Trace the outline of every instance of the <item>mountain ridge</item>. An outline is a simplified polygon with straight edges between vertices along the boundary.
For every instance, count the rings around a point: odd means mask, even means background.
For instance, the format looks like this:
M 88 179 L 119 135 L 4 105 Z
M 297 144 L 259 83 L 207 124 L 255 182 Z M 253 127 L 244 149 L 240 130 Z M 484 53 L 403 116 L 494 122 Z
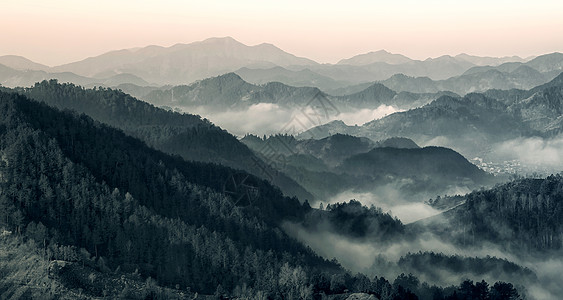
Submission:
M 298 184 L 281 173 L 273 171 L 268 165 L 256 158 L 250 150 L 229 133 L 196 115 L 174 113 L 154 106 L 119 91 L 101 88 L 97 89 L 87 89 L 69 84 L 60 84 L 53 80 L 40 83 L 31 88 L 14 90 L 17 92 L 60 109 L 69 109 L 84 113 L 96 120 L 120 129 L 126 133 L 143 141 L 149 145 L 164 152 L 181 156 L 186 160 L 222 164 L 237 169 L 245 170 L 257 176 L 273 182 L 282 188 L 287 195 L 296 196 L 303 200 L 308 199 L 312 200 L 312 196 Z
M 547 72 L 551 69 L 545 64 L 560 65 L 560 57 L 556 61 L 542 60 L 541 55 L 530 60 L 514 56 L 501 57 L 496 59 L 492 57 L 482 57 L 464 54 L 440 56 L 423 60 L 415 60 L 400 54 L 394 54 L 384 50 L 374 51 L 344 59 L 335 64 L 320 64 L 310 59 L 293 55 L 270 43 L 264 43 L 248 46 L 230 37 L 213 37 L 204 40 L 187 43 L 178 43 L 168 47 L 154 45 L 110 51 L 98 55 L 52 67 L 47 67 L 39 64 L 31 65 L 30 61 L 25 69 L 40 70 L 52 73 L 71 72 L 81 76 L 96 78 L 108 77 L 123 73 L 129 73 L 155 84 L 162 85 L 170 84 L 175 85 L 188 84 L 201 79 L 236 71 L 242 68 L 253 69 L 262 69 L 278 67 L 286 68 L 291 72 L 298 72 L 307 69 L 314 73 L 301 75 L 321 81 L 324 88 L 331 88 L 330 80 L 337 84 L 334 88 L 343 87 L 347 84 L 358 84 L 371 81 L 384 80 L 398 73 L 416 77 L 425 76 L 437 80 L 444 80 L 454 76 L 459 76 L 472 67 L 489 65 L 496 66 L 502 63 L 529 63 L 540 72 Z M 294 82 L 286 76 L 285 83 L 304 85 L 310 85 L 315 83 Z M 354 59 L 359 61 L 349 64 L 347 62 Z M 367 56 L 376 58 L 363 59 Z
M 230 37 L 223 38 L 210 38 L 202 41 L 185 44 L 178 44 L 168 47 L 149 46 L 133 50 L 127 49 L 110 52 L 83 60 L 54 67 L 53 69 L 59 71 L 63 70 L 72 72 L 85 76 L 92 76 L 112 68 L 118 72 L 125 72 L 132 73 L 153 82 L 164 84 L 186 84 L 205 77 L 215 76 L 247 66 L 271 66 L 275 65 L 286 66 L 299 64 L 304 65 L 316 64 L 316 62 L 290 54 L 270 44 L 262 44 L 254 46 L 248 46 L 237 41 Z

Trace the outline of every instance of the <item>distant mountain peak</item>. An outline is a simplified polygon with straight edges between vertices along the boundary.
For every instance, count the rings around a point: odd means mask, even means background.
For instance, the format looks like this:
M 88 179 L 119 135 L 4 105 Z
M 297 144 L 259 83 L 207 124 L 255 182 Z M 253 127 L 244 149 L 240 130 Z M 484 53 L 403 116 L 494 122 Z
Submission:
M 429 57 L 424 61 L 455 61 L 456 59 L 450 55 L 441 55 L 441 56 L 434 58 Z
M 335 120 L 330 122 L 329 122 L 325 125 L 333 125 L 344 126 L 348 126 L 341 120 Z
M 356 98 L 360 98 L 365 100 L 382 99 L 389 99 L 393 98 L 396 94 L 396 92 L 390 89 L 384 85 L 378 82 L 375 82 L 369 86 L 365 89 L 357 93 L 350 95 L 350 97 Z
M 238 74 L 231 72 L 217 76 L 206 78 L 202 80 L 196 82 L 192 85 L 216 86 L 219 85 L 223 86 L 227 85 L 231 86 L 251 85 L 242 79 Z
M 21 71 L 30 70 L 35 70 L 44 71 L 49 69 L 49 67 L 32 61 L 24 57 L 15 55 L 5 55 L 0 57 L 0 64 L 1 64 L 15 70 L 23 70 Z
M 204 40 L 199 42 L 200 43 L 234 43 L 243 44 L 230 36 L 226 36 L 224 37 L 214 37 L 208 38 Z
M 254 46 L 249 46 L 242 43 L 229 36 L 225 37 L 215 37 L 187 44 L 178 44 L 168 47 L 151 46 L 147 47 L 114 51 L 80 61 L 55 67 L 54 70 L 58 72 L 72 72 L 82 76 L 93 76 L 97 74 L 109 72 L 134 74 L 148 81 L 158 84 L 188 84 L 195 81 L 229 72 L 233 72 L 243 67 L 256 68 L 270 68 L 274 66 L 286 67 L 296 65 L 305 66 L 318 64 L 312 60 L 296 56 L 282 50 L 271 44 L 262 44 Z
M 480 66 L 497 66 L 509 62 L 518 62 L 522 63 L 527 61 L 530 59 L 525 59 L 518 56 L 493 57 L 471 55 L 466 53 L 462 53 L 453 57 L 456 59 L 465 61 Z
M 244 81 L 239 75 L 233 72 L 229 72 L 222 75 L 217 76 L 216 78 L 226 79 L 237 80 Z
M 377 147 L 388 147 L 392 148 L 409 149 L 415 149 L 420 148 L 413 140 L 408 138 L 402 137 L 393 137 L 380 141 L 377 142 Z
M 340 60 L 337 64 L 344 65 L 355 65 L 353 66 L 367 65 L 375 63 L 385 63 L 393 65 L 399 64 L 403 64 L 412 61 L 411 59 L 403 55 L 399 54 L 394 54 L 382 49 L 383 50 L 374 51 L 363 54 L 357 55 L 347 59 Z
M 266 43 L 261 43 L 256 46 L 265 47 L 269 47 L 278 49 L 280 48 L 271 43 L 268 43 L 264 42 Z
M 393 54 L 389 52 L 384 49 L 381 49 L 377 51 L 372 51 L 368 53 L 370 54 Z
M 392 79 L 411 79 L 416 77 L 406 75 L 402 73 L 398 73 L 393 75 L 389 78 Z

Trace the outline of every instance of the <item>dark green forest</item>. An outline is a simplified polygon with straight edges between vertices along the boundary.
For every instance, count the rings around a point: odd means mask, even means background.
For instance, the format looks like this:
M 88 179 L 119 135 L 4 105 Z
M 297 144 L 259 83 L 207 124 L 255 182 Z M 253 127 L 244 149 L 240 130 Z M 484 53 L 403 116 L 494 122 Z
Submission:
M 269 180 L 281 189 L 287 196 L 296 196 L 301 199 L 308 199 L 313 200 L 313 196 L 294 181 L 257 158 L 245 145 L 239 142 L 237 138 L 198 115 L 182 114 L 159 108 L 135 98 L 118 90 L 100 87 L 88 89 L 68 83 L 60 84 L 55 80 L 41 81 L 30 88 L 3 89 L 8 92 L 16 92 L 30 98 L 60 109 L 67 109 L 86 114 L 95 120 L 122 130 L 126 133 L 143 141 L 150 146 L 167 153 L 180 156 L 186 160 L 206 162 L 211 162 L 243 170 L 261 178 Z
M 391 282 L 382 277 L 368 278 L 362 274 L 353 275 L 341 267 L 336 260 L 325 260 L 281 230 L 279 226 L 282 221 L 305 221 L 313 211 L 306 201 L 302 204 L 295 198 L 286 197 L 266 180 L 217 164 L 190 161 L 155 150 L 136 138 L 84 115 L 69 111 L 61 111 L 14 93 L 0 92 L 0 192 L 0 225 L 6 233 L 2 235 L 3 248 L 32 252 L 48 262 L 56 262 L 59 281 L 70 290 L 80 287 L 80 295 L 91 297 L 118 295 L 129 287 L 125 284 L 105 289 L 94 285 L 94 277 L 69 276 L 74 268 L 89 267 L 102 277 L 136 278 L 145 282 L 145 287 L 159 286 L 171 290 L 181 290 L 188 294 L 196 292 L 206 295 L 282 299 L 319 299 L 326 295 L 342 295 L 353 292 L 370 293 L 381 299 L 518 299 L 518 292 L 510 283 L 498 282 L 494 284 L 463 282 L 458 286 L 443 288 L 422 283 L 412 275 L 401 275 Z M 404 225 L 375 209 L 366 209 L 352 202 L 328 208 L 328 219 L 352 232 L 359 228 L 346 216 L 361 211 L 362 222 L 401 231 Z M 233 177 L 235 181 L 245 177 L 247 203 L 236 202 L 237 196 L 226 192 L 225 183 Z M 156 293 L 153 287 L 138 292 L 150 298 L 171 298 L 167 293 Z M 0 292 L 10 296 L 10 281 L 1 281 Z M 12 270 L 2 265 L 1 272 L 9 278 Z M 374 223 L 376 217 L 384 221 Z
M 563 177 L 560 173 L 543 179 L 531 178 L 520 179 L 486 190 L 475 191 L 463 197 L 464 204 L 439 216 L 413 224 L 413 228 L 420 225 L 419 230 L 430 230 L 449 240 L 465 246 L 478 246 L 485 242 L 493 243 L 507 250 L 524 255 L 533 255 L 537 253 L 556 255 L 560 255 L 563 244 Z

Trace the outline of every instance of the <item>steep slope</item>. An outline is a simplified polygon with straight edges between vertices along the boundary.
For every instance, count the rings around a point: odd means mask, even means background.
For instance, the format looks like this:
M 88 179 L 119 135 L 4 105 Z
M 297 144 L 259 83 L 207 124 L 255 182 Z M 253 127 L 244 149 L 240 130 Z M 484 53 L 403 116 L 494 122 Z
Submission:
M 473 157 L 484 152 L 495 142 L 535 134 L 536 132 L 524 124 L 521 119 L 508 111 L 508 106 L 499 101 L 480 94 L 469 94 L 462 98 L 443 96 L 422 107 L 403 112 L 395 113 L 381 119 L 366 123 L 362 126 L 348 126 L 335 122 L 329 123 L 312 129 L 316 135 L 341 133 L 359 136 L 367 137 L 373 140 L 380 140 L 396 136 L 407 137 L 422 145 L 437 144 L 455 149 L 467 156 Z
M 0 251 L 3 276 L 0 280 L 1 297 L 44 297 L 97 299 L 102 298 L 169 298 L 194 299 L 198 294 L 220 296 L 248 297 L 252 296 L 289 298 L 299 295 L 304 298 L 320 297 L 324 294 L 343 296 L 350 292 L 368 292 L 378 296 L 384 293 L 395 298 L 414 297 L 415 293 L 431 293 L 431 289 L 426 285 L 409 292 L 398 279 L 392 284 L 381 276 L 373 281 L 362 275 L 351 276 L 335 262 L 321 259 L 307 247 L 291 238 L 278 227 L 282 220 L 301 221 L 311 208 L 285 196 L 266 182 L 253 176 L 246 177 L 247 195 L 252 194 L 250 203 L 237 202 L 229 193 L 221 193 L 222 178 L 234 170 L 217 165 L 189 162 L 149 148 L 142 142 L 84 115 L 60 111 L 17 94 L 0 92 L 0 144 L 2 180 L 0 184 Z M 328 214 L 328 218 L 340 218 L 343 214 L 363 218 L 367 224 L 391 225 L 401 231 L 403 224 L 374 209 L 357 213 L 358 204 L 348 210 L 346 205 L 338 205 Z M 345 221 L 343 231 L 356 230 L 354 224 Z M 452 295 L 452 291 L 433 286 L 438 293 Z
M 563 85 L 549 87 L 536 91 L 532 96 L 512 105 L 510 108 L 515 114 L 519 115 L 526 124 L 531 128 L 554 136 L 562 132 L 561 122 L 563 119 Z
M 312 196 L 295 182 L 284 175 L 274 171 L 266 164 L 254 156 L 252 152 L 232 135 L 206 120 L 194 115 L 175 113 L 157 108 L 121 92 L 109 89 L 86 89 L 70 84 L 59 84 L 55 81 L 45 81 L 27 89 L 17 89 L 18 92 L 58 108 L 70 109 L 86 114 L 99 121 L 121 129 L 125 132 L 144 141 L 149 145 L 165 152 L 178 155 L 188 160 L 218 163 L 238 169 L 245 170 L 260 177 L 268 179 L 281 188 L 287 195 L 296 196 L 303 201 L 308 198 L 312 200 Z
M 276 275 L 285 262 L 319 270 L 341 271 L 337 265 L 323 260 L 278 229 L 277 225 L 283 220 L 298 219 L 309 207 L 300 205 L 296 199 L 284 197 L 279 190 L 262 180 L 218 165 L 188 162 L 147 147 L 144 143 L 108 126 L 96 122 L 86 116 L 57 110 L 19 95 L 0 92 L 0 150 L 2 154 L 0 201 L 0 226 L 18 235 L 25 233 L 45 247 L 51 259 L 92 264 L 101 272 L 110 273 L 118 267 L 122 272 L 140 274 L 143 278 L 153 277 L 160 285 L 190 287 L 199 292 L 213 293 L 219 284 L 229 291 L 244 284 L 265 292 L 279 280 Z M 246 203 L 240 202 L 236 195 L 224 192 L 224 179 L 236 174 L 245 177 Z M 250 268 L 243 267 L 252 261 L 261 262 Z M 64 251 L 55 250 L 64 245 Z
M 552 80 L 546 83 L 529 90 L 520 90 L 516 89 L 508 90 L 490 90 L 483 94 L 504 102 L 512 113 L 522 119 L 525 124 L 535 130 L 542 132 L 547 136 L 555 136 L 562 132 L 562 119 L 563 112 L 562 108 L 563 94 L 563 72 Z
M 51 244 L 47 249 L 37 246 L 43 243 L 41 232 L 47 228 L 41 224 L 30 223 L 27 230 L 29 237 L 25 242 L 23 236 L 14 234 L 4 234 L 0 238 L 0 265 L 3 275 L 0 279 L 0 294 L 3 299 L 97 299 L 106 296 L 130 299 L 142 299 L 148 296 L 157 295 L 162 298 L 191 299 L 195 296 L 194 292 L 156 285 L 153 279 L 146 280 L 137 273 L 109 272 L 97 268 L 96 257 L 92 257 L 85 251 L 78 251 L 77 247 Z
M 464 196 L 464 204 L 438 216 L 423 220 L 411 225 L 414 228 L 421 226 L 447 239 L 466 246 L 479 245 L 485 242 L 493 243 L 502 249 L 525 255 L 539 251 L 545 254 L 551 254 L 559 258 L 563 247 L 563 240 L 560 234 L 563 223 L 563 177 L 559 174 L 542 179 L 521 179 L 483 191 L 476 191 Z

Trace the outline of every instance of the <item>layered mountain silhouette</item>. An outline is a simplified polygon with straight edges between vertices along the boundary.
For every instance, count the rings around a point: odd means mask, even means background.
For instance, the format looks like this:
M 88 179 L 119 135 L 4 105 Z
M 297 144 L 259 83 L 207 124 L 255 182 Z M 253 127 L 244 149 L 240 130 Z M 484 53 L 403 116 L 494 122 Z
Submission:
M 502 91 L 495 90 L 489 91 L 484 94 L 472 93 L 462 97 L 443 96 L 424 106 L 403 112 L 395 113 L 381 119 L 372 121 L 360 126 L 349 126 L 337 120 L 324 125 L 313 128 L 308 132 L 301 134 L 305 138 L 314 132 L 315 136 L 323 137 L 339 133 L 365 137 L 375 140 L 379 140 L 395 136 L 402 136 L 410 138 L 422 145 L 436 143 L 448 146 L 458 150 L 467 155 L 483 155 L 494 143 L 521 137 L 540 136 L 546 137 L 553 136 L 561 132 L 561 75 L 549 83 L 527 91 L 518 90 Z
M 277 104 L 288 107 L 301 105 L 311 100 L 318 94 L 323 94 L 319 89 L 308 87 L 297 87 L 289 86 L 276 82 L 272 82 L 262 85 L 257 85 L 251 84 L 245 81 L 238 75 L 234 73 L 228 73 L 217 77 L 208 78 L 186 86 L 175 86 L 174 88 L 155 90 L 142 98 L 148 102 L 158 105 L 183 106 L 204 106 L 209 109 L 215 110 L 244 109 L 251 105 L 261 103 L 270 103 Z
M 563 177 L 559 174 L 539 179 L 526 178 L 507 183 L 485 191 L 475 191 L 463 196 L 462 204 L 439 215 L 412 224 L 412 228 L 421 227 L 434 233 L 464 246 L 469 247 L 487 242 L 495 243 L 503 250 L 511 251 L 525 255 L 539 251 L 549 255 L 559 255 L 563 244 L 560 235 L 553 234 L 562 227 L 561 218 L 562 213 L 561 200 L 550 203 L 551 199 L 561 199 L 562 193 Z
M 122 73 L 100 78 L 94 78 L 81 76 L 71 72 L 54 72 L 48 67 L 36 69 L 28 69 L 27 66 L 32 67 L 36 65 L 22 65 L 20 70 L 17 65 L 11 64 L 6 64 L 13 67 L 9 67 L 0 63 L 0 84 L 9 87 L 28 87 L 32 86 L 36 83 L 45 80 L 55 79 L 61 82 L 68 82 L 87 87 L 100 86 L 118 86 L 124 84 L 130 84 L 143 87 L 152 86 L 147 81 L 135 75 L 127 73 Z
M 19 291 L 11 285 L 22 279 L 11 273 L 21 267 L 15 264 L 2 270 L 7 276 L 1 280 L 2 295 L 58 294 L 70 290 L 98 298 L 108 293 L 118 295 L 127 287 L 133 295 L 143 293 L 141 298 L 151 292 L 132 285 L 147 279 L 152 286 L 172 287 L 182 284 L 184 292 L 191 293 L 189 287 L 204 294 L 213 294 L 219 284 L 230 290 L 239 284 L 240 274 L 229 273 L 255 258 L 265 263 L 246 273 L 251 278 L 266 278 L 254 271 L 270 269 L 271 274 L 280 274 L 279 270 L 285 263 L 314 268 L 321 272 L 336 274 L 344 272 L 336 263 L 323 260 L 302 244 L 291 238 L 277 227 L 284 220 L 300 220 L 310 207 L 300 205 L 296 198 L 284 197 L 279 190 L 265 181 L 246 173 L 234 173 L 234 169 L 214 164 L 187 161 L 150 148 L 143 142 L 107 125 L 98 122 L 83 114 L 68 111 L 63 112 L 15 93 L 0 92 L 0 148 L 3 155 L 0 206 L 0 224 L 3 230 L 1 241 L 3 252 L 18 244 L 22 249 L 32 249 L 30 254 L 40 266 L 49 265 L 49 277 L 63 286 L 50 292 L 45 280 L 33 288 Z M 237 195 L 224 192 L 224 179 L 234 174 L 242 175 L 250 196 L 245 203 L 237 202 Z M 218 265 L 221 256 L 228 259 Z
M 297 139 L 289 135 L 275 135 L 265 138 L 249 135 L 240 140 L 260 156 L 266 156 L 265 149 L 284 157 L 276 167 L 298 182 L 315 195 L 317 199 L 325 199 L 347 190 L 372 191 L 384 185 L 394 185 L 406 195 L 411 196 L 416 194 L 423 195 L 442 193 L 452 186 L 463 186 L 469 189 L 494 182 L 493 177 L 478 168 L 458 153 L 450 149 L 439 147 L 429 147 L 421 148 L 413 141 L 407 138 L 395 137 L 375 142 L 367 138 L 340 134 L 336 134 L 320 139 Z
M 332 295 L 348 295 L 350 291 L 379 293 L 384 288 L 400 298 L 415 297 L 402 286 L 419 279 L 402 275 L 393 284 L 379 276 L 374 288 L 356 287 L 355 282 L 373 283 L 366 275 L 353 275 L 341 267 L 335 259 L 327 261 L 291 236 L 291 230 L 282 230 L 286 223 L 303 224 L 306 228 L 337 227 L 338 233 L 353 238 L 369 237 L 388 246 L 395 242 L 410 242 L 421 227 L 403 225 L 399 220 L 374 207 L 368 208 L 355 201 L 327 206 L 326 210 L 316 210 L 294 198 L 284 197 L 278 189 L 258 177 L 215 164 L 188 161 L 153 149 L 144 142 L 117 129 L 75 112 L 59 110 L 4 89 L 0 94 L 0 149 L 2 153 L 0 206 L 0 223 L 2 227 L 3 275 L 0 285 L 2 295 L 12 297 L 98 298 L 103 297 L 192 299 L 198 295 L 242 294 L 241 288 L 256 290 L 259 295 L 292 295 L 301 289 L 305 295 L 328 293 Z M 87 104 L 71 94 L 80 92 L 73 86 L 61 87 L 49 82 L 36 85 L 30 95 L 59 93 L 81 105 Z M 235 201 L 238 195 L 225 192 L 223 179 L 235 174 L 243 177 L 246 203 Z M 130 109 L 141 107 L 145 112 L 137 111 L 142 117 L 154 121 L 159 114 L 180 123 L 186 120 L 162 112 L 158 113 L 138 102 L 125 101 Z M 555 178 L 530 191 L 537 194 L 557 196 L 554 184 L 562 180 Z M 458 157 L 453 151 L 424 148 L 387 148 L 368 151 L 370 156 L 376 151 L 449 151 L 448 159 Z M 456 295 L 454 291 L 421 285 L 415 292 L 429 294 L 432 290 L 449 295 Z M 539 227 L 542 238 L 552 233 L 534 221 L 523 227 L 523 234 Z M 528 241 L 535 242 L 534 235 L 519 234 L 509 241 L 515 244 Z M 560 240 L 546 239 L 553 244 L 538 243 L 539 250 L 555 249 Z M 510 284 L 497 282 L 491 293 L 503 290 L 516 291 Z M 347 143 L 350 137 L 338 136 L 327 144 Z M 463 235 L 451 230 L 452 239 L 457 241 Z M 111 91 L 104 89 L 106 101 L 111 102 Z M 497 222 L 512 222 L 500 213 Z M 413 144 L 405 140 L 395 140 L 388 143 Z M 123 123 L 134 124 L 132 117 L 125 117 Z M 331 284 L 329 278 L 337 278 L 341 285 Z M 97 90 L 86 94 L 93 98 L 101 92 Z M 468 207 L 463 220 L 474 211 Z M 195 124 L 199 118 L 188 116 Z
M 408 76 L 404 74 L 396 74 L 387 79 L 379 82 L 396 91 L 405 91 L 417 93 L 434 93 L 440 91 L 451 91 L 462 95 L 473 92 L 484 92 L 490 89 L 530 89 L 536 86 L 549 82 L 556 76 L 560 74 L 562 70 L 563 55 L 559 53 L 553 53 L 537 57 L 527 62 L 509 62 L 498 65 L 475 66 L 469 69 L 460 75 L 441 80 L 433 80 L 428 77 L 424 77 Z
M 340 88 L 344 88 L 350 85 L 351 83 L 347 81 L 338 81 L 326 76 L 321 75 L 307 68 L 296 70 L 291 70 L 278 66 L 264 69 L 250 68 L 242 68 L 234 72 L 246 81 L 255 84 L 260 85 L 272 82 L 280 82 L 292 86 L 300 87 L 307 86 L 316 87 L 326 92 L 330 93 Z
M 371 52 L 363 54 L 357 55 L 353 57 L 346 59 L 341 60 L 336 64 L 347 65 L 351 65 L 358 66 L 367 65 L 380 62 L 390 64 L 396 65 L 401 64 L 412 62 L 413 60 L 403 55 L 399 54 L 395 54 L 388 52 L 384 50 L 378 50 L 380 51 Z
M 54 67 L 48 67 L 17 56 L 0 56 L 0 64 L 17 71 L 40 71 L 49 73 L 12 73 L 0 72 L 0 83 L 6 86 L 31 86 L 34 80 L 54 79 L 86 86 L 101 85 L 112 88 L 122 83 L 143 86 L 186 85 L 195 81 L 231 72 L 235 72 L 251 83 L 262 84 L 273 81 L 278 81 L 288 85 L 316 87 L 329 94 L 344 95 L 338 90 L 355 85 L 386 80 L 399 73 L 409 77 L 426 77 L 435 83 L 411 87 L 388 82 L 388 88 L 398 91 L 433 93 L 439 91 L 450 91 L 461 94 L 492 89 L 522 88 L 527 89 L 550 80 L 562 71 L 563 57 L 561 53 L 546 54 L 535 58 L 505 57 L 498 58 L 473 56 L 465 54 L 453 56 L 446 55 L 424 60 L 415 60 L 399 54 L 395 54 L 382 50 L 359 55 L 340 61 L 336 64 L 322 64 L 287 53 L 271 44 L 245 45 L 230 37 L 214 38 L 188 44 L 177 44 L 169 47 L 153 46 L 112 51 L 101 55 Z M 501 72 L 482 74 L 483 79 L 463 76 L 493 70 Z M 120 74 L 127 74 L 130 79 L 108 80 Z M 513 71 L 520 66 L 526 66 L 532 69 Z M 541 74 L 534 74 L 533 69 Z
M 487 175 L 481 170 L 458 153 L 450 149 L 439 147 L 409 148 L 377 147 L 364 154 L 357 154 L 345 160 L 340 168 L 346 172 L 352 174 L 363 174 L 376 177 L 382 174 L 392 174 L 405 177 L 412 176 L 418 176 L 431 178 L 434 180 L 446 182 L 454 178 L 465 178 L 482 183 L 487 182 Z
M 492 248 L 529 265 L 561 257 L 562 177 L 518 179 L 490 188 L 492 184 L 509 178 L 495 178 L 465 159 L 488 152 L 497 143 L 531 137 L 545 140 L 563 133 L 563 91 L 562 54 L 554 53 L 532 59 L 476 57 L 464 54 L 420 61 L 382 51 L 364 54 L 329 65 L 294 56 L 268 44 L 247 47 L 231 38 L 216 38 L 196 43 L 123 50 L 52 68 L 15 56 L 0 57 L 0 80 L 4 86 L 28 86 L 15 88 L 0 87 L 0 257 L 0 298 L 171 298 L 344 299 L 468 298 L 478 292 L 482 299 L 519 298 L 513 285 L 499 281 L 517 278 L 518 287 L 537 284 L 534 271 L 500 258 L 436 254 L 429 252 L 410 253 L 438 240 L 437 247 L 479 253 Z M 388 105 L 402 111 L 353 127 L 339 120 L 315 127 L 297 137 L 286 134 L 259 137 L 249 134 L 240 140 L 201 116 L 174 112 L 178 107 L 205 106 L 215 112 L 242 110 L 264 102 L 283 109 L 300 107 L 319 97 L 346 113 Z M 425 202 L 438 210 L 447 209 L 439 215 L 407 225 L 374 205 L 368 207 L 355 200 L 311 208 L 336 196 L 359 193 L 375 195 L 392 203 L 420 204 L 428 198 L 458 190 L 474 190 L 466 195 L 436 197 Z M 311 249 L 354 250 L 325 258 L 403 251 L 394 263 L 379 255 L 365 270 L 374 274 L 353 274 L 341 267 L 336 259 L 325 260 Z M 491 282 L 445 282 L 447 289 L 420 282 L 410 271 L 425 279 L 443 280 L 451 275 L 482 277 Z M 404 273 L 391 282 L 376 273 L 391 268 Z M 60 83 L 50 77 L 83 85 Z M 152 103 L 142 102 L 125 91 Z
M 168 153 L 179 155 L 186 160 L 217 163 L 246 171 L 273 182 L 283 190 L 288 196 L 297 196 L 301 199 L 312 199 L 311 195 L 298 184 L 283 174 L 273 169 L 256 157 L 246 146 L 242 144 L 232 135 L 199 116 L 175 113 L 155 107 L 116 90 L 106 89 L 86 89 L 70 84 L 59 84 L 54 80 L 37 83 L 33 88 L 18 89 L 14 91 L 61 109 L 69 109 L 86 114 L 96 120 L 118 128 L 130 135 L 142 140 L 150 146 Z
M 289 54 L 271 44 L 262 44 L 254 46 L 247 46 L 229 37 L 223 38 L 211 38 L 203 41 L 186 44 L 177 44 L 170 47 L 150 46 L 142 48 L 114 51 L 95 57 L 88 58 L 82 61 L 55 67 L 55 71 L 68 71 L 84 76 L 95 77 L 113 75 L 117 73 L 132 73 L 150 82 L 161 84 L 172 84 L 189 83 L 196 80 L 229 72 L 245 67 L 263 67 L 301 65 L 315 65 L 315 62 Z
M 29 70 L 34 70 L 45 71 L 49 69 L 49 67 L 32 61 L 26 58 L 21 56 L 11 55 L 7 55 L 3 56 L 0 56 L 0 64 L 13 69 L 22 71 Z
M 270 82 L 259 85 L 250 83 L 242 79 L 238 74 L 228 73 L 223 75 L 202 80 L 189 85 L 159 88 L 145 89 L 133 86 L 125 87 L 125 89 L 137 97 L 155 105 L 163 105 L 173 107 L 203 107 L 212 111 L 224 111 L 245 109 L 252 105 L 263 103 L 275 104 L 285 108 L 298 108 L 306 106 L 312 101 L 319 97 L 335 106 L 338 110 L 345 111 L 352 109 L 360 109 L 365 108 L 374 109 L 382 105 L 387 105 L 403 109 L 407 109 L 425 104 L 442 95 L 458 96 L 454 93 L 448 92 L 424 93 L 396 92 L 379 83 L 373 83 L 359 91 L 348 95 L 334 96 L 326 93 L 315 87 L 296 87 L 277 82 Z

